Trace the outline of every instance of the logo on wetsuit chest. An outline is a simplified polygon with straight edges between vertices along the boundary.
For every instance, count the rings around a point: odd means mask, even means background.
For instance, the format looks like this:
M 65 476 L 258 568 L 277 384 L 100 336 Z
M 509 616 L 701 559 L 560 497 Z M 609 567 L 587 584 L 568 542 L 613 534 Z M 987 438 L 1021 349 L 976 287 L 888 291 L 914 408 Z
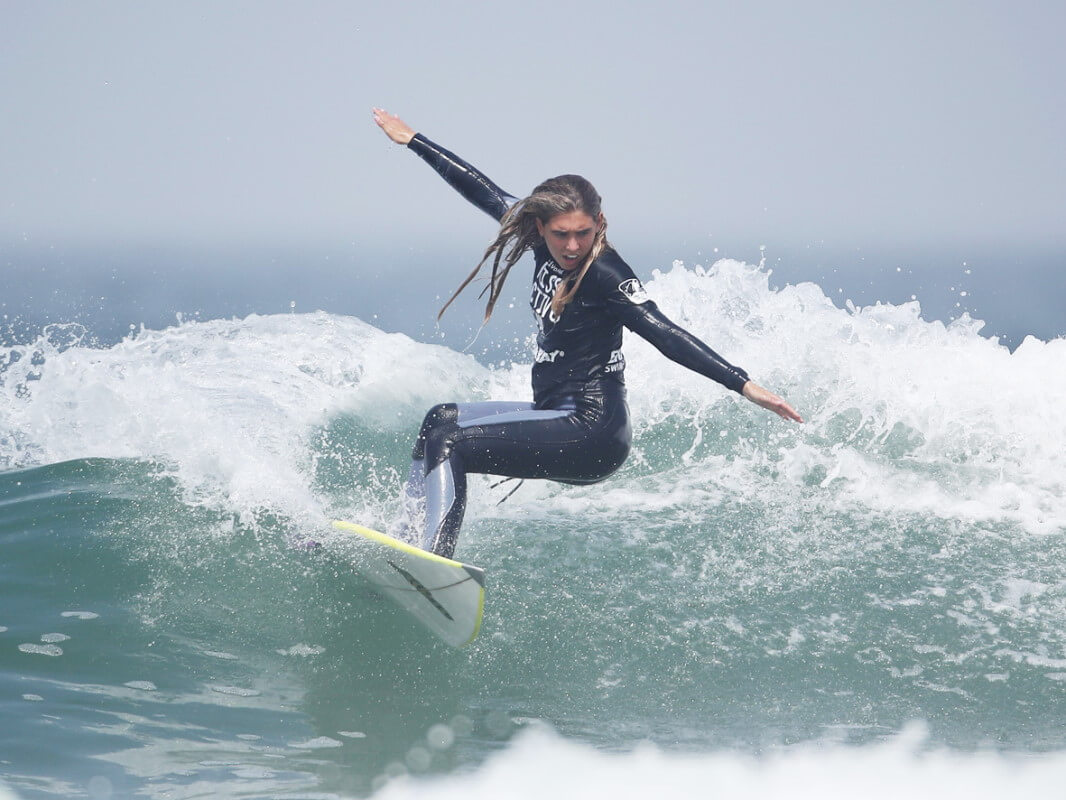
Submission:
M 565 356 L 565 352 L 561 350 L 557 350 L 549 352 L 544 351 L 539 345 L 536 345 L 534 351 L 534 359 L 535 363 L 554 363 L 557 358 L 561 358 Z

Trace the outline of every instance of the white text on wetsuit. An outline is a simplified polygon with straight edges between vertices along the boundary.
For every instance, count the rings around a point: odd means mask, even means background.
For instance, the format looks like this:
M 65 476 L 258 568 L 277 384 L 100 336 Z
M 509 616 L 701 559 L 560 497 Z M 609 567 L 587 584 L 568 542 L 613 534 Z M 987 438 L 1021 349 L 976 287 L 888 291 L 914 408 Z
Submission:
M 531 305 L 537 320 L 539 332 L 538 339 L 534 352 L 534 362 L 539 363 L 554 363 L 557 358 L 566 356 L 563 350 L 546 351 L 540 346 L 545 334 L 546 320 L 554 324 L 560 319 L 551 311 L 551 303 L 557 288 L 562 279 L 562 275 L 553 273 L 551 268 L 559 269 L 553 260 L 549 260 L 538 268 L 535 274 L 532 286 Z
M 561 275 L 553 274 L 548 267 L 555 266 L 555 262 L 550 260 L 537 269 L 532 286 L 531 306 L 535 315 L 539 318 L 547 319 L 553 323 L 558 322 L 558 318 L 551 310 L 551 302 L 557 288 L 562 279 Z

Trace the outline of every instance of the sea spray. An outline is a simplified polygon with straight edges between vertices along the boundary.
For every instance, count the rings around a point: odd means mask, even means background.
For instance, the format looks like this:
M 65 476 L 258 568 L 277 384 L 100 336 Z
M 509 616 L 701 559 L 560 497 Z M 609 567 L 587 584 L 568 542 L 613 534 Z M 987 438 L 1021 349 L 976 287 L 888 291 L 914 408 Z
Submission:
M 10 468 L 90 457 L 137 459 L 162 463 L 189 493 L 190 503 L 209 503 L 248 516 L 265 509 L 307 522 L 324 519 L 320 500 L 311 493 L 310 466 L 317 456 L 311 444 L 316 427 L 349 408 L 375 423 L 390 423 L 413 402 L 429 402 L 432 391 L 468 390 L 480 368 L 470 359 L 436 346 L 418 344 L 402 334 L 386 334 L 358 320 L 319 313 L 185 323 L 160 331 L 138 331 L 110 348 L 95 348 L 67 335 L 57 342 L 58 329 L 50 327 L 35 344 L 9 349 L 0 385 L 0 463 Z

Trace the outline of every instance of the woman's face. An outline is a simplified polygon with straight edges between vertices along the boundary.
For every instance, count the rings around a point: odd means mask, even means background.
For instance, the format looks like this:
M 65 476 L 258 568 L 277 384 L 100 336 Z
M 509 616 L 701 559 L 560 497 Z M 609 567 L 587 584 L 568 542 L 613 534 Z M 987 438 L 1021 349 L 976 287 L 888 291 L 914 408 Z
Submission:
M 566 270 L 573 270 L 582 264 L 585 257 L 591 249 L 602 221 L 602 213 L 597 220 L 584 211 L 573 211 L 555 215 L 548 222 L 536 221 L 539 234 L 543 237 L 551 255 L 559 266 Z

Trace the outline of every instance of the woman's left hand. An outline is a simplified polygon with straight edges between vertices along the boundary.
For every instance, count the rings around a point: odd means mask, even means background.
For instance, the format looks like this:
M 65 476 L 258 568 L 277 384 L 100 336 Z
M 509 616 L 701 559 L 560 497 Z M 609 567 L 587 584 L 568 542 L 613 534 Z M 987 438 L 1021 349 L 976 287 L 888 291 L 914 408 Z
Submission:
M 742 393 L 750 401 L 781 416 L 782 418 L 802 423 L 803 419 L 784 399 L 749 380 L 743 386 Z

